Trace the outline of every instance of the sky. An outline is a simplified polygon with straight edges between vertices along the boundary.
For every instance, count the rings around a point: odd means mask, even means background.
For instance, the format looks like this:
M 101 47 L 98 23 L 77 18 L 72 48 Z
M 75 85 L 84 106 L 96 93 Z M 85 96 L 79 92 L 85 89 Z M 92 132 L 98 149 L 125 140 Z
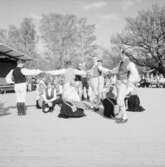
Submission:
M 153 4 L 157 4 L 165 7 L 165 0 L 0 0 L 0 28 L 6 28 L 10 25 L 19 25 L 23 18 L 27 17 L 31 17 L 37 21 L 41 16 L 43 14 L 51 13 L 70 14 L 74 14 L 80 17 L 84 17 L 88 19 L 88 24 L 96 24 L 96 31 L 97 43 L 105 47 L 110 48 L 110 38 L 114 35 L 124 29 L 125 23 L 125 18 L 130 17 L 136 17 L 139 10 L 150 9 Z

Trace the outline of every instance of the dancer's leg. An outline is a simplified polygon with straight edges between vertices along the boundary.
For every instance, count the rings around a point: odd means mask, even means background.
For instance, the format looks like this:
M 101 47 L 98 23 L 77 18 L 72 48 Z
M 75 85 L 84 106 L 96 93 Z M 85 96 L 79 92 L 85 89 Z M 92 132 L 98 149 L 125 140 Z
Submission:
M 125 100 L 124 102 L 125 97 L 128 93 L 128 88 L 127 84 L 120 81 L 118 81 L 117 86 L 117 105 L 118 103 L 120 113 L 119 113 L 123 120 L 124 118 L 124 120 L 128 119 L 128 118 L 125 105 Z
M 16 84 L 15 86 L 16 100 L 18 104 L 17 103 L 18 107 L 17 106 L 18 109 L 18 115 L 25 115 L 26 113 L 25 103 L 26 97 L 26 84 L 25 83 L 23 84 Z

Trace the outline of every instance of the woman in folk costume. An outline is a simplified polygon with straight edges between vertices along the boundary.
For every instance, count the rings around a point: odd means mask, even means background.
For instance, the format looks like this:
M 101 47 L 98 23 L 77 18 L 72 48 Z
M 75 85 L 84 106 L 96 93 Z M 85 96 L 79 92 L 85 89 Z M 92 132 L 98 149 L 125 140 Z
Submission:
M 102 60 L 96 57 L 95 59 L 94 57 L 94 64 L 90 71 L 91 78 L 90 81 L 90 85 L 92 89 L 92 94 L 94 95 L 90 95 L 94 97 L 91 100 L 92 102 L 96 104 L 96 106 L 99 104 L 101 99 L 103 95 L 104 81 L 103 73 L 108 73 L 110 70 L 106 68 L 105 69 L 102 65 Z M 96 108 L 98 108 L 97 106 Z
M 15 87 L 14 87 L 16 95 L 16 99 L 17 105 L 18 115 L 26 115 L 25 103 L 26 99 L 26 93 L 27 87 L 26 80 L 26 76 L 31 75 L 37 75 L 41 73 L 41 71 L 39 70 L 35 70 L 24 68 L 24 64 L 25 62 L 24 60 L 20 60 L 17 62 L 17 66 L 13 71 L 12 69 L 6 77 L 6 80 L 9 84 L 13 77 L 13 83 L 15 83 Z
M 124 100 L 126 96 L 127 95 L 132 92 L 135 92 L 136 90 L 136 83 L 140 81 L 140 77 L 137 69 L 135 64 L 129 60 L 129 59 L 126 55 L 125 51 L 122 51 L 121 56 L 122 60 L 119 66 L 119 67 L 117 75 L 117 80 L 116 84 L 117 92 L 117 103 L 119 107 L 119 113 L 118 122 L 127 122 L 128 120 L 128 118 L 126 110 L 125 102 Z
M 67 61 L 66 64 L 66 69 L 55 70 L 53 71 L 48 71 L 49 74 L 56 75 L 64 75 L 64 80 L 63 91 L 62 98 L 66 101 L 75 101 L 80 102 L 81 99 L 76 90 L 74 86 L 75 82 L 75 76 L 78 75 L 85 75 L 86 73 L 85 71 L 81 71 L 73 68 L 72 65 L 71 61 Z

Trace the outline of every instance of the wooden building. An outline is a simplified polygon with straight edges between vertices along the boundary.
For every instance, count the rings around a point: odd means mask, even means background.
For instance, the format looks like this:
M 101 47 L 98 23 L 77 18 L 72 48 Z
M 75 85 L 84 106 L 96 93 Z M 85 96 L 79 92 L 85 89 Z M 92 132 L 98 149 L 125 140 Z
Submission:
M 5 78 L 8 73 L 11 69 L 15 68 L 17 64 L 17 61 L 21 59 L 22 60 L 31 60 L 29 59 L 21 53 L 6 45 L 0 43 L 0 92 L 3 92 L 4 91 L 6 87 L 12 87 L 10 86 L 6 83 Z

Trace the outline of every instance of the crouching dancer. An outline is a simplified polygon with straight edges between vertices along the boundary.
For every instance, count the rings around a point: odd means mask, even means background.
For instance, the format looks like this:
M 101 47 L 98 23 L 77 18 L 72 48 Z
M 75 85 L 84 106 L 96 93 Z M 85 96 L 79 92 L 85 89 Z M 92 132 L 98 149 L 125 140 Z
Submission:
M 54 109 L 56 97 L 56 90 L 53 84 L 50 83 L 52 82 L 49 82 L 46 84 L 47 86 L 44 91 L 43 95 L 43 99 L 42 110 L 44 113 L 52 112 Z
M 12 83 L 12 81 L 15 85 L 14 87 L 16 95 L 16 104 L 18 112 L 18 115 L 26 115 L 26 108 L 25 104 L 26 98 L 26 93 L 27 87 L 26 80 L 26 76 L 31 75 L 37 75 L 42 72 L 41 71 L 37 69 L 38 70 L 35 70 L 24 68 L 24 65 L 25 61 L 23 60 L 19 60 L 17 63 L 17 67 L 9 72 L 10 73 L 6 76 L 6 80 L 8 83 Z

